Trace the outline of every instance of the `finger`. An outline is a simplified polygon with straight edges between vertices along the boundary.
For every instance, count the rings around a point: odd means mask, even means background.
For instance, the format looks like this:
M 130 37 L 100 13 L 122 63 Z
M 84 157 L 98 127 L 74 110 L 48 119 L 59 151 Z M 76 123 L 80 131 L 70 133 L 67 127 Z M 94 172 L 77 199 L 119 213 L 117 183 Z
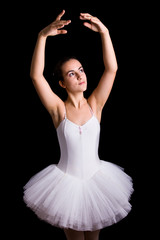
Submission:
M 80 13 L 80 19 L 83 20 L 90 20 L 93 16 L 87 13 Z
M 81 21 L 82 20 L 86 20 L 91 21 L 91 19 L 94 17 L 90 16 L 84 16 L 86 17 L 80 16 Z
M 64 26 L 69 24 L 71 21 L 69 20 L 65 21 L 60 21 L 57 23 L 54 22 L 54 23 L 50 25 L 54 28 L 55 26 L 57 29 L 60 28 L 64 27 Z
M 85 22 L 82 24 L 90 29 L 92 29 L 92 27 L 90 23 L 86 22 Z
M 63 20 L 59 22 L 63 24 L 65 25 L 69 25 L 67 24 L 71 23 L 71 20 Z
M 58 29 L 56 30 L 63 28 L 64 26 L 70 24 L 68 23 L 63 23 L 65 24 L 60 23 L 58 24 L 57 24 L 56 28 Z M 59 31 L 64 31 L 62 30 Z M 65 31 L 66 33 L 66 30 L 64 30 Z
M 56 29 L 59 29 L 64 27 L 64 24 L 58 24 L 56 27 Z
M 80 13 L 81 16 L 91 16 L 91 14 L 87 13 Z
M 64 10 L 57 16 L 56 20 L 60 20 L 65 13 L 65 10 Z
M 100 22 L 100 20 L 99 19 L 95 17 L 91 17 L 90 21 L 96 23 Z
M 63 29 L 61 30 L 57 30 L 57 34 L 66 34 L 67 32 L 68 31 Z
M 59 21 L 58 19 L 58 22 L 55 22 L 55 21 L 50 25 L 55 26 L 56 26 L 56 27 L 60 25 L 67 25 L 72 22 L 70 21 L 72 20 L 63 20 Z

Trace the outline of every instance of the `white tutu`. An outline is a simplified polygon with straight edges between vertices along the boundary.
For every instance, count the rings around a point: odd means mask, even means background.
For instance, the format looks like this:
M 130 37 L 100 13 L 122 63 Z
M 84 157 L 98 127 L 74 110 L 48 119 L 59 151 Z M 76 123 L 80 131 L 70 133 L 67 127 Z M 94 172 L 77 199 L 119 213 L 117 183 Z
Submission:
M 66 118 L 62 121 L 57 130 L 58 139 L 60 144 L 61 152 L 61 157 L 58 165 L 51 165 L 46 168 L 31 178 L 24 188 L 24 200 L 29 207 L 35 212 L 40 219 L 44 220 L 53 225 L 62 228 L 70 228 L 79 231 L 91 231 L 103 228 L 117 222 L 126 216 L 131 209 L 131 206 L 129 202 L 130 196 L 133 191 L 132 180 L 120 167 L 112 163 L 100 160 L 98 156 L 98 150 L 100 126 L 94 114 L 91 119 L 85 124 L 83 126 L 79 126 L 73 123 Z
M 131 209 L 131 205 L 128 201 L 133 190 L 132 185 L 131 178 L 127 175 L 116 165 L 105 161 L 101 161 L 100 169 L 95 173 L 93 177 L 87 180 L 82 180 L 63 172 L 55 165 L 51 165 L 46 168 L 37 174 L 26 184 L 25 189 L 24 201 L 26 202 L 27 206 L 31 208 L 37 215 L 41 219 L 46 221 L 55 226 L 74 229 L 80 231 L 93 231 L 108 226 L 117 222 L 126 216 Z

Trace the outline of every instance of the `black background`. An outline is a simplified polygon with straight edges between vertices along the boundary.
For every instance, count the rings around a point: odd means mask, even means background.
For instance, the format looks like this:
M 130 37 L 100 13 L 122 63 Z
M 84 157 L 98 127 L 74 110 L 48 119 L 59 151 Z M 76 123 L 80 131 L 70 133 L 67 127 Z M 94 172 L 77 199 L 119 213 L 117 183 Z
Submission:
M 64 99 L 66 96 L 64 92 L 53 78 L 53 69 L 56 62 L 63 56 L 70 55 L 74 55 L 78 57 L 84 66 L 88 80 L 88 90 L 84 93 L 87 98 L 97 84 L 103 72 L 103 65 L 100 35 L 84 27 L 79 19 L 79 12 L 88 12 L 93 15 L 98 17 L 108 27 L 116 54 L 118 63 L 118 70 L 114 85 L 108 100 L 104 109 L 101 124 L 101 134 L 99 150 L 99 154 L 100 158 L 117 164 L 123 167 L 128 174 L 133 178 L 134 187 L 135 191 L 131 197 L 132 210 L 127 217 L 118 223 L 101 231 L 100 239 L 116 239 L 120 236 L 126 239 L 133 237 L 139 237 L 147 231 L 146 225 L 148 222 L 145 216 L 146 210 L 148 207 L 146 202 L 147 198 L 145 190 L 144 181 L 146 175 L 144 151 L 148 151 L 143 144 L 143 140 L 145 137 L 145 123 L 144 125 L 145 97 L 142 92 L 143 80 L 143 72 L 141 72 L 143 59 L 143 52 L 145 48 L 145 29 L 146 17 L 144 13 L 145 6 L 141 6 L 137 3 L 119 4 L 114 2 L 110 4 L 106 2 L 100 3 L 83 4 L 76 2 L 70 4 L 56 4 L 50 1 L 49 3 L 43 2 L 36 4 L 25 2 L 22 4 L 14 5 L 10 22 L 12 31 L 8 38 L 9 42 L 8 47 L 9 65 L 10 67 L 6 75 L 12 74 L 8 84 L 10 88 L 12 100 L 10 106 L 12 114 L 9 114 L 9 132 L 7 136 L 7 145 L 12 146 L 7 150 L 6 157 L 6 161 L 9 166 L 10 172 L 10 178 L 6 188 L 8 196 L 5 204 L 9 199 L 8 208 L 9 211 L 5 213 L 6 217 L 5 225 L 9 225 L 8 220 L 12 215 L 11 224 L 10 233 L 18 239 L 23 239 L 23 237 L 32 237 L 36 239 L 65 239 L 63 231 L 52 226 L 38 219 L 31 210 L 28 209 L 23 202 L 23 187 L 29 179 L 29 178 L 42 169 L 52 163 L 58 163 L 60 153 L 55 129 L 49 115 L 41 103 L 32 84 L 29 74 L 31 60 L 37 37 L 38 32 L 47 25 L 51 23 L 64 8 L 67 12 L 62 19 L 71 19 L 72 23 L 66 27 L 68 34 L 48 38 L 46 46 L 46 65 L 44 74 L 54 91 Z

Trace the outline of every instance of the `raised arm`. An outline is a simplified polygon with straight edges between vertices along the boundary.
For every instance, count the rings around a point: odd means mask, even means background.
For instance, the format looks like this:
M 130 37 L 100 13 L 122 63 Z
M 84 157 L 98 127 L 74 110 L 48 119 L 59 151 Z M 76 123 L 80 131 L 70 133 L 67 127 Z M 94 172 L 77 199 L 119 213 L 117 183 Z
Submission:
M 52 116 L 56 114 L 58 105 L 62 102 L 60 98 L 53 92 L 45 78 L 43 74 L 45 62 L 45 50 L 46 40 L 48 36 L 55 36 L 59 34 L 64 34 L 68 32 L 62 28 L 70 23 L 70 20 L 61 20 L 61 17 L 64 15 L 65 11 L 63 10 L 58 16 L 54 22 L 53 22 L 41 31 L 38 35 L 37 43 L 36 44 L 33 55 L 32 60 L 30 74 L 32 80 L 38 94 L 42 102 L 48 111 Z
M 99 33 L 101 37 L 102 43 L 103 56 L 104 66 L 105 67 L 104 72 L 99 82 L 97 87 L 93 92 L 89 98 L 88 100 L 94 105 L 96 105 L 96 108 L 100 111 L 102 111 L 103 107 L 105 104 L 111 91 L 116 74 L 117 70 L 117 63 L 115 54 L 110 36 L 108 30 L 104 25 L 98 18 L 94 17 L 87 13 L 81 13 L 80 18 L 82 20 L 88 20 L 91 22 L 84 22 L 84 25 L 94 31 Z

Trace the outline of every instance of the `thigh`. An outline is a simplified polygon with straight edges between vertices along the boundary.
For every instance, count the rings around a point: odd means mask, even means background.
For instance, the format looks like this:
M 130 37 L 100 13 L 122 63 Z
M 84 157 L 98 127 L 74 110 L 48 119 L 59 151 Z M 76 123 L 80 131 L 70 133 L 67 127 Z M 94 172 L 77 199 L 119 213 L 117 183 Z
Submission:
M 84 232 L 82 231 L 78 231 L 71 229 L 64 229 L 65 234 L 67 238 L 67 240 L 84 240 Z
M 85 238 L 85 240 L 98 240 L 99 238 L 99 236 L 100 230 L 95 230 L 97 231 L 86 231 L 84 232 Z

